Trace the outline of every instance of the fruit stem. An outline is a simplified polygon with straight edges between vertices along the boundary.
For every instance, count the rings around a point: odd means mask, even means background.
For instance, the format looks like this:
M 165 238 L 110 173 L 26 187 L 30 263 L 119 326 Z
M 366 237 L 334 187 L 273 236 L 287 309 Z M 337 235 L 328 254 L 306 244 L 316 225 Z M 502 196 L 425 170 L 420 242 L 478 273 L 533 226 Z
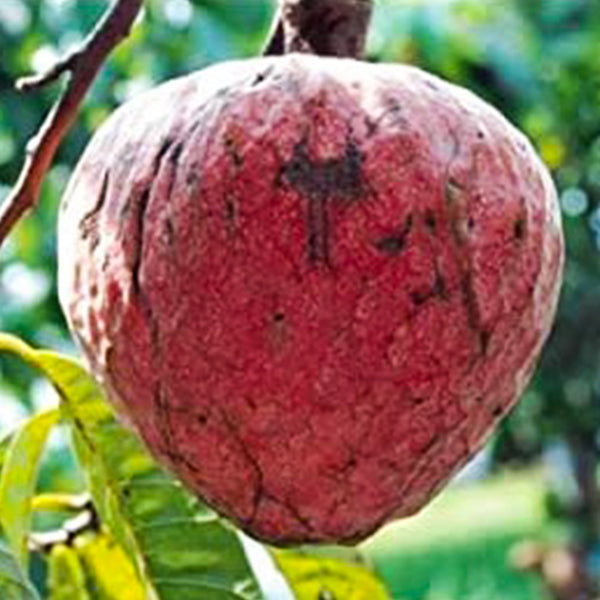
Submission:
M 264 51 L 264 55 L 278 55 L 294 52 L 312 53 L 318 55 L 357 58 L 363 57 L 373 4 L 371 0 L 281 0 L 267 44 Z

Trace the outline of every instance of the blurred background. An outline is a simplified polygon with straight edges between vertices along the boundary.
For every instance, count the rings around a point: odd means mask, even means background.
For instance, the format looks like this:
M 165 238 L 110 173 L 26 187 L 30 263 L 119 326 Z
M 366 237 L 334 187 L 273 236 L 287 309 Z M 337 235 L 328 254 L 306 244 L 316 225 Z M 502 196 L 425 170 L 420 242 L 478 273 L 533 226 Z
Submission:
M 596 582 L 600 582 L 600 494 L 598 484 L 600 435 L 600 0 L 377 0 L 368 49 L 368 60 L 413 63 L 469 88 L 491 102 L 531 137 L 553 174 L 559 191 L 568 248 L 566 275 L 556 326 L 528 392 L 481 454 L 432 505 L 416 517 L 387 527 L 362 548 L 389 586 L 394 598 L 410 600 L 580 600 L 597 598 Z M 59 200 L 71 170 L 92 132 L 119 103 L 162 81 L 221 60 L 259 53 L 273 14 L 275 0 L 146 0 L 146 8 L 131 37 L 114 53 L 88 97 L 77 124 L 63 144 L 47 179 L 38 211 L 20 224 L 0 253 L 0 329 L 20 336 L 33 344 L 74 353 L 56 298 L 55 222 Z M 0 0 L 0 201 L 17 177 L 26 141 L 35 131 L 57 92 L 56 88 L 25 97 L 12 89 L 17 76 L 43 69 L 83 39 L 106 8 L 106 0 Z M 57 402 L 49 386 L 16 361 L 0 361 L 0 434 L 29 414 Z M 82 485 L 77 469 L 59 435 L 51 446 L 42 475 L 41 488 L 77 491 Z

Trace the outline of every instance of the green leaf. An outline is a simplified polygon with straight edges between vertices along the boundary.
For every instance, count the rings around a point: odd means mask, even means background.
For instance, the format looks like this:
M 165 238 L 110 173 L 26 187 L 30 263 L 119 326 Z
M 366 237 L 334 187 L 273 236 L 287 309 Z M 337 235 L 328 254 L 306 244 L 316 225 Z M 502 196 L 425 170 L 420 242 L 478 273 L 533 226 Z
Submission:
M 0 598 L 3 600 L 39 600 L 39 596 L 31 584 L 24 576 L 11 550 L 0 540 Z
M 291 586 L 298 600 L 389 600 L 390 598 L 383 584 L 367 569 L 357 565 L 353 565 L 339 560 L 290 551 L 274 551 L 274 556 L 281 570 Z
M 4 457 L 4 462 L 0 478 L 0 520 L 7 539 L 25 572 L 28 560 L 27 543 L 31 518 L 31 501 L 35 491 L 40 460 L 51 428 L 57 423 L 59 415 L 58 410 L 51 410 L 35 416 L 25 422 L 12 436 Z
M 49 378 L 62 398 L 61 408 L 66 422 L 71 423 L 76 450 L 87 475 L 96 508 L 117 542 L 125 549 L 141 577 L 148 598 L 163 600 L 194 600 L 200 597 L 204 600 L 254 600 L 261 595 L 237 534 L 217 516 L 156 465 L 136 436 L 118 422 L 95 381 L 75 360 L 49 352 L 34 350 L 12 336 L 0 334 L 0 348 L 15 352 Z

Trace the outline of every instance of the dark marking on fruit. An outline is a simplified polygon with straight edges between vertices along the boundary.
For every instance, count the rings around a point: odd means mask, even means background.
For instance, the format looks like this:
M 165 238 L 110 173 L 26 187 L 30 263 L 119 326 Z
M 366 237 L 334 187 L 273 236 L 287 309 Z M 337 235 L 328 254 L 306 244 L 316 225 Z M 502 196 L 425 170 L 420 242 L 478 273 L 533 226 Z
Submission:
M 405 240 L 401 234 L 392 234 L 392 235 L 384 237 L 375 242 L 375 247 L 381 252 L 388 255 L 395 256 L 401 253 L 405 245 Z
M 166 154 L 175 141 L 172 138 L 168 137 L 163 140 L 163 141 L 157 154 L 154 160 L 153 167 L 153 173 L 155 176 L 158 172 L 163 159 Z
M 169 156 L 168 162 L 170 168 L 168 172 L 168 179 L 167 198 L 170 198 L 173 192 L 176 180 L 179 159 L 183 148 L 183 144 L 179 144 L 175 146 L 173 152 Z
M 437 433 L 431 436 L 431 437 L 424 447 L 421 450 L 421 455 L 427 454 L 430 450 L 436 446 L 436 444 L 440 441 L 440 437 Z
M 224 143 L 226 151 L 231 160 L 234 167 L 238 168 L 242 166 L 244 162 L 243 158 L 239 152 L 233 139 L 229 138 L 226 138 Z
M 467 320 L 470 329 L 480 334 L 481 330 L 480 321 L 480 313 L 477 301 L 477 297 L 474 287 L 473 277 L 470 270 L 466 270 L 462 275 L 460 284 L 463 297 L 463 300 L 467 314 Z
M 294 518 L 299 525 L 307 532 L 314 531 L 314 528 L 308 518 L 301 514 L 298 508 L 293 503 L 286 499 L 276 497 L 268 493 L 262 493 L 260 497 L 284 508 L 292 518 Z
M 136 295 L 140 294 L 141 288 L 140 275 L 143 250 L 144 225 L 146 212 L 149 202 L 151 191 L 151 186 L 144 188 L 139 197 L 137 204 L 136 233 L 137 239 L 134 246 L 135 250 L 132 261 L 131 274 L 132 272 L 132 286 L 133 290 Z
M 449 223 L 451 233 L 458 247 L 464 247 L 468 240 L 469 228 L 469 217 L 467 216 L 468 204 L 468 198 L 466 195 L 466 190 L 461 183 L 450 177 L 447 180 L 444 191 L 447 223 Z
M 372 137 L 378 130 L 378 122 L 374 121 L 371 118 L 367 117 L 365 119 L 365 124 L 367 131 L 367 135 L 368 137 Z
M 176 446 L 171 417 L 171 403 L 167 393 L 159 382 L 154 388 L 153 399 L 157 423 L 159 429 L 166 447 L 171 453 L 175 454 L 173 450 Z
M 435 214 L 433 210 L 427 210 L 424 217 L 424 222 L 426 227 L 431 233 L 435 233 L 437 225 L 437 222 Z
M 492 409 L 492 415 L 495 419 L 503 415 L 504 413 L 504 408 L 502 405 L 498 405 Z
M 283 166 L 278 181 L 285 181 L 308 201 L 308 208 L 306 222 L 306 244 L 308 260 L 313 266 L 320 263 L 330 266 L 330 240 L 329 207 L 330 201 L 337 202 L 354 201 L 365 195 L 365 185 L 363 177 L 363 167 L 364 157 L 357 145 L 352 140 L 348 141 L 344 154 L 338 158 L 321 161 L 313 160 L 309 154 L 306 139 L 296 145 L 292 159 Z
M 251 84 L 251 87 L 257 86 L 268 78 L 272 74 L 274 70 L 274 66 L 272 65 L 260 72 L 255 76 Z
M 289 338 L 289 329 L 286 322 L 285 314 L 280 310 L 276 310 L 271 316 L 267 333 L 273 350 L 277 352 L 282 349 Z
M 384 112 L 377 118 L 377 124 L 380 125 L 386 119 L 386 126 L 389 126 L 403 128 L 407 125 L 407 121 L 402 112 L 402 106 L 394 97 L 383 98 Z
M 224 205 L 224 216 L 226 223 L 230 229 L 235 228 L 237 224 L 238 218 L 238 207 L 235 199 L 231 197 L 226 197 Z
M 188 470 L 197 475 L 201 472 L 201 471 L 193 461 L 189 459 L 183 454 L 177 451 L 172 448 L 163 448 L 162 451 L 169 459 L 173 464 L 185 467 Z
M 250 396 L 244 396 L 243 400 L 248 407 L 251 411 L 256 411 L 257 407 L 257 404 L 255 400 Z
M 167 243 L 169 247 L 173 247 L 175 242 L 175 230 L 172 218 L 169 215 L 165 220 L 164 225 L 164 229 L 166 237 Z
M 354 452 L 354 450 L 349 448 L 350 456 L 343 464 L 336 468 L 331 470 L 331 477 L 342 479 L 347 478 L 352 471 L 355 470 L 358 464 L 358 460 Z M 335 512 L 335 510 L 339 505 L 336 501 L 330 509 L 331 512 Z
M 514 222 L 513 229 L 513 235 L 516 240 L 521 241 L 525 238 L 526 232 L 526 223 L 524 218 L 520 217 Z
M 330 264 L 330 231 L 328 210 L 326 197 L 318 197 L 309 202 L 307 221 L 307 252 L 309 261 L 312 265 L 321 262 L 329 266 Z
M 482 330 L 479 335 L 480 343 L 481 354 L 486 356 L 491 338 L 491 332 L 486 330 Z
M 147 304 L 141 291 L 141 267 L 144 251 L 144 239 L 146 216 L 152 191 L 152 187 L 155 183 L 167 157 L 169 169 L 167 174 L 168 180 L 167 197 L 171 196 L 175 183 L 179 160 L 184 146 L 183 141 L 174 146 L 174 140 L 170 138 L 165 138 L 153 162 L 152 169 L 152 175 L 147 185 L 140 191 L 137 200 L 132 201 L 137 210 L 135 217 L 136 224 L 135 229 L 136 240 L 133 253 L 131 270 L 132 278 L 132 287 L 135 294 L 140 296 L 144 305 Z M 150 310 L 146 305 L 145 310 L 151 314 Z M 167 235 L 169 235 L 168 226 L 166 222 Z M 170 155 L 168 154 L 171 147 L 173 149 Z M 132 209 L 127 207 L 127 211 Z M 149 319 L 152 324 L 153 319 Z
M 466 188 L 451 176 L 447 181 L 445 186 L 446 208 L 447 222 L 449 223 L 450 231 L 455 243 L 455 255 L 460 273 L 460 289 L 466 313 L 468 326 L 474 337 L 474 345 L 479 348 L 479 355 L 485 355 L 488 347 L 490 332 L 486 331 L 482 325 L 480 309 L 475 288 L 475 281 L 476 275 L 473 270 L 472 258 L 468 243 L 468 235 L 475 224 L 474 219 L 466 216 L 468 208 L 468 199 L 465 194 Z
M 119 208 L 119 220 L 121 224 L 126 222 L 128 218 L 129 214 L 131 210 L 134 198 L 132 195 L 127 195 L 122 204 Z
M 184 143 L 182 142 L 176 145 L 170 155 L 169 158 L 170 163 L 175 167 L 177 167 L 184 147 Z
M 374 243 L 375 248 L 385 255 L 392 256 L 396 256 L 400 254 L 404 248 L 413 225 L 413 219 L 412 215 L 408 215 L 403 225 L 393 233 L 382 237 L 376 241 Z
M 437 298 L 443 300 L 447 300 L 447 288 L 446 281 L 440 271 L 438 266 L 436 264 L 435 271 L 435 276 L 433 284 L 430 289 L 423 291 L 414 291 L 410 293 L 411 300 L 416 306 L 420 306 L 430 300 Z
M 434 297 L 438 297 L 444 300 L 446 300 L 448 296 L 447 293 L 447 287 L 445 279 L 441 273 L 437 264 L 436 263 L 435 273 L 435 277 L 434 284 L 432 289 L 432 293 Z
M 191 193 L 195 192 L 199 186 L 201 179 L 199 174 L 197 170 L 199 166 L 193 165 L 186 175 L 185 182 Z
M 98 199 L 93 208 L 83 217 L 78 226 L 81 238 L 83 240 L 89 239 L 90 251 L 93 252 L 98 245 L 100 240 L 99 227 L 99 215 L 105 203 L 108 196 L 109 178 L 109 170 L 104 173 L 100 192 Z
M 294 153 L 291 160 L 283 166 L 282 175 L 289 185 L 304 195 L 311 197 L 318 196 L 323 197 L 348 198 L 355 200 L 364 194 L 363 166 L 364 157 L 358 146 L 351 139 L 347 143 L 344 154 L 338 158 L 321 161 L 314 160 L 310 157 L 306 140 L 302 140 L 294 149 Z
M 256 516 L 260 500 L 263 495 L 264 485 L 263 481 L 264 477 L 261 465 L 248 448 L 241 435 L 237 425 L 223 409 L 218 406 L 217 411 L 221 421 L 240 453 L 244 458 L 254 474 L 255 480 L 253 483 L 254 491 L 252 501 L 251 513 L 245 517 L 251 523 Z

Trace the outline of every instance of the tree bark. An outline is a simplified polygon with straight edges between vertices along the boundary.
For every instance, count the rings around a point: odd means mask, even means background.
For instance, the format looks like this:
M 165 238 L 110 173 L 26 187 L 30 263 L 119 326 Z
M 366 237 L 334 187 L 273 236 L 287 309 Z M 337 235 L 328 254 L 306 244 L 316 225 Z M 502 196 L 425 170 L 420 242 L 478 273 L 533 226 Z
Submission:
M 294 52 L 312 53 L 323 56 L 363 58 L 369 25 L 372 12 L 372 0 L 280 0 L 280 5 L 269 41 L 265 47 L 264 54 L 273 55 Z

